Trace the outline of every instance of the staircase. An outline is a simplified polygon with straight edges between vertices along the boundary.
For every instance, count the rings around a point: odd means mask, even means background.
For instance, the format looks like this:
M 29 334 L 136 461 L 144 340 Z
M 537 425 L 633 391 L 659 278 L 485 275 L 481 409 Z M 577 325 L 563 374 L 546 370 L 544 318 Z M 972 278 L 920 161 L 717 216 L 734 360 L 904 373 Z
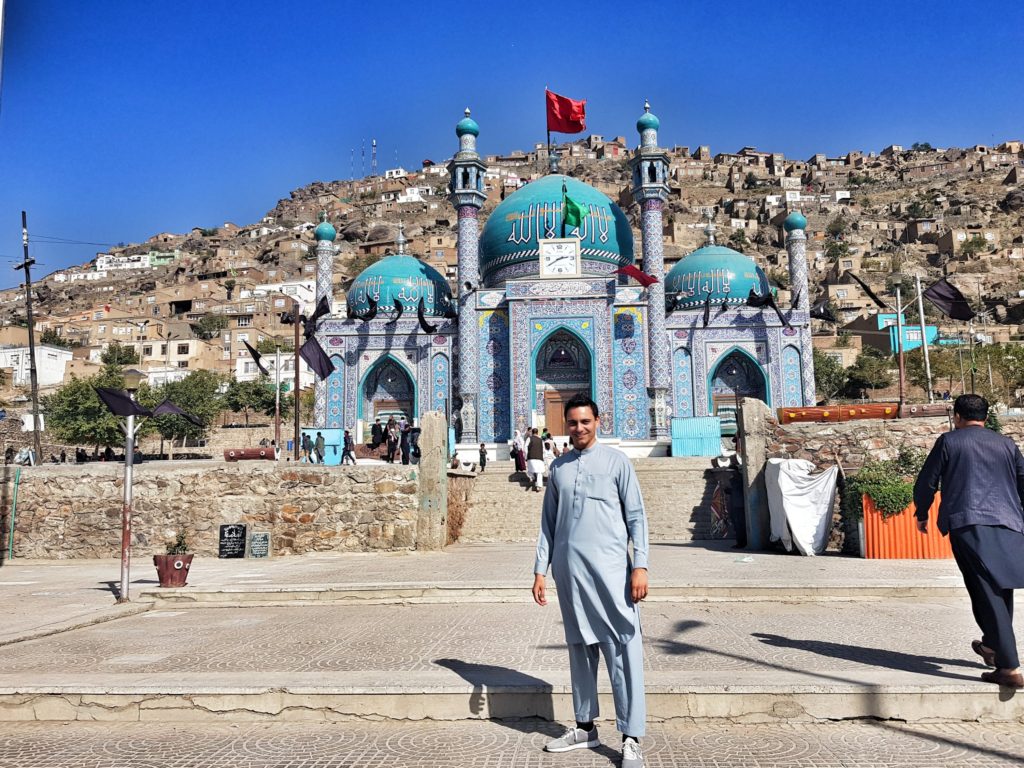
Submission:
M 709 538 L 711 525 L 710 503 L 715 483 L 710 477 L 708 460 L 701 458 L 647 458 L 633 460 L 645 501 L 651 541 L 686 541 Z M 537 540 L 543 494 L 529 491 L 526 475 L 512 472 L 512 462 L 496 461 L 488 464 L 486 472 L 477 476 L 471 493 L 469 507 L 459 541 L 464 542 L 520 542 Z

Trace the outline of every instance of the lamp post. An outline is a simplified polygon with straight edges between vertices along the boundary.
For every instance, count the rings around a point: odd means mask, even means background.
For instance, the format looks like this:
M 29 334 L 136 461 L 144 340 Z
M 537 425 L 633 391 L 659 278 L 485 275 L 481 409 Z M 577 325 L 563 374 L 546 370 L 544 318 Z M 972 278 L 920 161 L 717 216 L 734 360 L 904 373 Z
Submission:
M 125 434 L 124 474 L 120 584 L 117 603 L 129 602 L 130 561 L 131 555 L 132 498 L 135 437 L 135 414 L 129 414 L 123 427 Z M 129 368 L 123 372 L 125 389 L 132 400 L 145 374 L 137 369 Z

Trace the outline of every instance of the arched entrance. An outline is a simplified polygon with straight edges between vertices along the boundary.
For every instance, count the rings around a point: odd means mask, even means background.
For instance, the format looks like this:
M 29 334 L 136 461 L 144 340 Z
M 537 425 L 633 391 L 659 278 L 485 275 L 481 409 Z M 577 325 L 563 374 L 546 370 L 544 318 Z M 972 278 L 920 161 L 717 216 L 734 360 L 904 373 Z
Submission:
M 709 386 L 710 413 L 721 417 L 722 434 L 736 434 L 737 429 L 736 418 L 739 399 L 745 397 L 755 397 L 767 403 L 767 382 L 760 365 L 746 353 L 739 349 L 734 349 L 722 358 L 716 367 Z
M 404 366 L 390 356 L 384 356 L 365 374 L 360 390 L 360 417 L 362 424 L 362 435 L 369 435 L 374 420 L 380 418 L 383 425 L 392 415 L 397 420 L 403 417 L 411 423 L 418 415 L 416 409 L 416 390 L 414 381 Z
M 564 329 L 560 329 L 553 332 L 538 348 L 534 361 L 534 407 L 547 429 L 555 436 L 566 435 L 563 409 L 566 402 L 579 392 L 593 397 L 593 358 L 586 344 L 576 335 Z

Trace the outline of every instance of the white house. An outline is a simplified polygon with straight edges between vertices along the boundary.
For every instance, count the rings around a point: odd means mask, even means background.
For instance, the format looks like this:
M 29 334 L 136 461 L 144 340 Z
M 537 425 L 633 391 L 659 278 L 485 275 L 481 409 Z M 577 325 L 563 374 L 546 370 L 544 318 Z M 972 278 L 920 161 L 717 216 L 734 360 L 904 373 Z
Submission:
M 102 253 L 97 255 L 95 267 L 97 271 L 104 270 L 141 269 L 150 267 L 150 253 L 131 255 L 124 255 L 118 256 Z
M 37 377 L 38 385 L 42 387 L 62 384 L 66 364 L 73 358 L 71 350 L 47 344 L 37 344 L 35 349 Z M 0 347 L 0 368 L 9 368 L 13 369 L 12 384 L 19 386 L 30 386 L 30 364 L 29 347 L 25 346 L 8 346 Z

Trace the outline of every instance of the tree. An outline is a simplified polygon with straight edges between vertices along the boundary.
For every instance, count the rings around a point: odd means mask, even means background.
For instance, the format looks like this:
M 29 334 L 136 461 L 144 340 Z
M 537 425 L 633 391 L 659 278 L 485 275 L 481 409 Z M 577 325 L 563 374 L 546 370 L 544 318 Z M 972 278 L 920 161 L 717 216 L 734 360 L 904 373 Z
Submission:
M 124 444 L 124 436 L 120 426 L 120 418 L 112 414 L 99 399 L 94 387 L 108 387 L 120 389 L 124 388 L 124 380 L 120 367 L 107 365 L 99 374 L 86 378 L 74 377 L 52 394 L 42 398 L 42 405 L 47 417 L 48 428 L 58 440 L 67 444 L 101 446 L 115 446 Z
M 928 142 L 915 142 L 911 147 L 911 151 L 916 152 L 928 152 L 933 151 L 932 145 Z
M 847 370 L 848 380 L 848 391 L 857 395 L 866 394 L 869 398 L 871 390 L 889 386 L 892 382 L 891 361 L 880 352 L 872 348 L 868 348 L 859 354 L 853 365 Z
M 954 391 L 954 381 L 959 381 L 960 373 L 958 352 L 951 349 L 929 345 L 929 365 L 931 372 L 932 386 L 934 390 Z M 928 382 L 925 374 L 923 349 L 919 347 L 904 354 L 908 382 L 927 392 Z
M 249 425 L 249 413 L 258 413 L 270 416 L 275 413 L 275 399 L 274 386 L 269 377 L 262 375 L 256 379 L 245 381 L 232 380 L 223 397 L 224 404 L 233 411 L 243 413 L 246 429 Z M 285 401 L 283 397 L 281 401 L 283 410 Z
M 742 229 L 740 229 L 735 231 L 730 235 L 728 241 L 731 248 L 743 254 L 745 248 L 749 242 L 745 233 Z
M 220 374 L 206 370 L 195 370 L 182 380 L 169 382 L 158 388 L 140 387 L 137 400 L 150 409 L 166 399 L 203 422 L 203 426 L 198 426 L 180 416 L 170 415 L 153 417 L 153 428 L 165 439 L 171 441 L 171 446 L 177 440 L 183 443 L 186 439 L 199 440 L 206 436 L 210 426 L 223 406 L 220 390 L 224 379 Z
M 979 254 L 988 250 L 988 244 L 984 237 L 979 235 L 975 235 L 963 243 L 960 248 L 960 254 L 963 258 L 968 259 L 972 258 Z
M 227 320 L 223 315 L 210 313 L 206 313 L 196 322 L 190 325 L 191 328 L 198 338 L 208 341 L 216 336 L 227 327 Z
M 931 216 L 931 211 L 930 206 L 916 200 L 908 206 L 906 213 L 910 219 L 916 219 L 927 218 Z
M 849 255 L 849 246 L 845 241 L 835 240 L 830 240 L 827 245 L 825 251 L 825 255 L 828 260 L 834 262 Z
M 40 338 L 40 343 L 68 349 L 72 348 L 73 344 L 62 336 L 57 333 L 55 329 L 48 328 L 44 330 Z
M 825 400 L 830 400 L 843 390 L 847 382 L 847 372 L 835 358 L 815 349 L 813 353 L 813 360 L 816 392 L 818 397 Z
M 845 217 L 841 214 L 831 220 L 826 227 L 826 233 L 831 237 L 837 239 L 842 237 L 847 232 L 849 225 Z
M 263 355 L 274 355 L 276 350 L 280 348 L 282 355 L 289 354 L 294 355 L 294 344 L 292 340 L 283 338 L 265 337 L 255 345 L 256 350 Z
M 119 342 L 114 342 L 108 346 L 101 355 L 101 361 L 108 366 L 121 367 L 129 365 L 135 365 L 139 363 L 139 358 L 138 353 L 134 348 L 121 345 Z

